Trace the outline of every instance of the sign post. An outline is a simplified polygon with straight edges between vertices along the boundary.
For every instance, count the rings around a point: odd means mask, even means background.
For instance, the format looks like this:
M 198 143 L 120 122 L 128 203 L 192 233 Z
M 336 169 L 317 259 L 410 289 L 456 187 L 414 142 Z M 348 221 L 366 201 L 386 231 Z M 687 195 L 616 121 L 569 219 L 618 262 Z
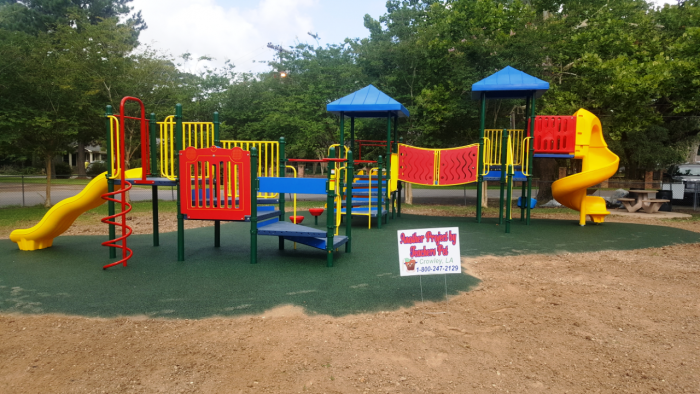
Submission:
M 459 229 L 455 227 L 444 228 L 397 230 L 400 271 L 400 276 L 416 276 L 440 274 L 445 274 L 445 291 L 447 300 L 446 274 L 461 274 Z M 421 277 L 421 298 L 423 299 Z

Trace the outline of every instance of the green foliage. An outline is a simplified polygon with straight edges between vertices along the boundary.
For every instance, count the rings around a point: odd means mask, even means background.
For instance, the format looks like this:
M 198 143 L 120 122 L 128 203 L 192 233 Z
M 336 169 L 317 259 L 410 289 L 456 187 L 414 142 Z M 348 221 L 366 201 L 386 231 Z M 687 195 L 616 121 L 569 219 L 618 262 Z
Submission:
M 640 171 L 683 161 L 687 148 L 698 140 L 700 95 L 700 0 L 685 0 L 680 5 L 657 8 L 642 0 L 388 0 L 386 13 L 376 20 L 366 14 L 363 21 L 371 36 L 322 47 L 300 44 L 271 63 L 271 71 L 254 75 L 236 72 L 231 62 L 216 70 L 200 65 L 210 58 L 193 59 L 190 53 L 175 57 L 143 45 L 136 50 L 138 33 L 146 26 L 139 13 L 133 13 L 130 0 L 0 0 L 0 152 L 8 163 L 38 154 L 45 158 L 64 151 L 71 142 L 104 142 L 104 104 L 117 108 L 123 95 L 139 97 L 162 120 L 177 102 L 183 103 L 185 121 L 211 121 L 213 111 L 220 111 L 222 139 L 271 140 L 286 137 L 288 157 L 313 158 L 325 155 L 328 146 L 339 141 L 339 119 L 324 110 L 327 103 L 372 84 L 405 105 L 412 116 L 399 122 L 399 133 L 407 143 L 428 147 L 451 147 L 477 142 L 480 104 L 470 98 L 471 85 L 508 65 L 550 82 L 550 90 L 538 102 L 538 114 L 571 114 L 581 107 L 592 111 L 602 119 L 607 140 L 633 178 Z M 515 113 L 516 127 L 524 127 L 523 101 L 513 100 L 489 101 L 486 115 L 488 128 L 509 127 L 511 113 Z M 386 119 L 357 119 L 355 126 L 357 139 L 386 139 Z M 126 160 L 139 161 L 140 137 L 135 122 L 126 122 Z M 375 159 L 381 149 L 369 150 L 364 155 Z
M 92 163 L 87 167 L 86 174 L 91 177 L 94 177 L 103 173 L 107 171 L 107 167 L 105 162 L 101 161 L 97 161 Z
M 69 164 L 64 162 L 60 162 L 55 164 L 55 168 L 56 178 L 59 179 L 69 179 L 72 173 L 72 170 Z

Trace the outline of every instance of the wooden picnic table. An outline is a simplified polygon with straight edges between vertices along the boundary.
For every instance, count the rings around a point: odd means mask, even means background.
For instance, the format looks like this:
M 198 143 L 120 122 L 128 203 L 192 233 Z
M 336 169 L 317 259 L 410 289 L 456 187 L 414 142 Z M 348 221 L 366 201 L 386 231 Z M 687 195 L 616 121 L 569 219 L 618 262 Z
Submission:
M 671 200 L 661 199 L 650 199 L 648 195 L 657 193 L 657 190 L 640 190 L 632 189 L 628 192 L 636 197 L 634 198 L 619 198 L 618 200 L 622 202 L 628 212 L 636 212 L 642 209 L 647 213 L 656 213 L 664 203 L 668 202 Z

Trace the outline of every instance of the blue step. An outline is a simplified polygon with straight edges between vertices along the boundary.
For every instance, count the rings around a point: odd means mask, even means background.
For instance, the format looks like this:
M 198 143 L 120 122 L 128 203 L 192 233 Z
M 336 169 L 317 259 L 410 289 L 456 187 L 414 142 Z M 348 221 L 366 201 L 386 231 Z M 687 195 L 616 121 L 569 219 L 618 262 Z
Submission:
M 501 171 L 496 171 L 492 170 L 483 177 L 483 180 L 488 181 L 500 181 L 501 177 Z M 527 177 L 520 171 L 516 171 L 514 174 L 513 179 L 515 181 L 521 182 L 522 181 L 527 181 Z
M 283 238 L 290 241 L 299 243 L 322 250 L 326 250 L 327 241 L 327 237 L 306 237 L 288 236 L 284 236 Z M 332 249 L 338 248 L 340 246 L 348 242 L 348 238 L 345 236 L 333 236 L 333 245 Z
M 359 197 L 361 198 L 354 197 L 351 202 L 353 206 L 358 205 L 368 205 L 370 199 L 365 197 Z M 373 205 L 376 205 L 378 201 L 376 197 L 372 197 L 371 201 Z M 347 200 L 343 199 L 342 204 L 344 206 L 346 205 L 346 201 Z
M 367 216 L 368 211 L 369 212 L 370 212 L 368 207 L 353 207 L 352 212 L 353 215 L 358 214 L 356 215 Z M 372 206 L 371 211 L 371 217 L 377 217 L 377 208 Z M 387 215 L 388 211 L 384 208 L 382 208 L 382 215 Z M 345 215 L 346 213 L 346 209 L 344 208 L 342 209 L 341 210 L 341 215 Z
M 354 196 L 368 196 L 371 192 L 371 196 L 377 196 L 378 192 L 377 193 L 377 189 L 372 189 L 371 191 L 367 189 L 357 190 L 358 189 L 353 189 L 352 194 Z M 385 195 L 385 192 L 383 188 L 383 195 Z
M 370 185 L 370 182 L 367 180 L 360 180 L 353 182 L 353 187 L 362 186 L 366 186 Z M 371 183 L 372 187 L 377 187 L 378 183 L 377 179 L 373 179 Z M 386 179 L 382 179 L 382 185 L 386 185 L 387 184 Z

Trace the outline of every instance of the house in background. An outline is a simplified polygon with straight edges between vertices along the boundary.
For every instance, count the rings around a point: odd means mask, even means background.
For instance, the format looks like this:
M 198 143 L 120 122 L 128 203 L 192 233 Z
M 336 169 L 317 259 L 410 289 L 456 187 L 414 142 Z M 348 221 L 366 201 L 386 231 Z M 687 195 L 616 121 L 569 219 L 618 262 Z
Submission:
M 106 157 L 106 151 L 103 150 L 101 146 L 97 145 L 90 145 L 84 147 L 84 154 L 86 163 L 81 163 L 85 166 L 96 161 L 103 161 Z M 74 147 L 75 152 L 69 153 L 63 155 L 63 162 L 68 163 L 71 168 L 75 167 L 77 165 L 78 155 L 77 151 L 78 145 Z

